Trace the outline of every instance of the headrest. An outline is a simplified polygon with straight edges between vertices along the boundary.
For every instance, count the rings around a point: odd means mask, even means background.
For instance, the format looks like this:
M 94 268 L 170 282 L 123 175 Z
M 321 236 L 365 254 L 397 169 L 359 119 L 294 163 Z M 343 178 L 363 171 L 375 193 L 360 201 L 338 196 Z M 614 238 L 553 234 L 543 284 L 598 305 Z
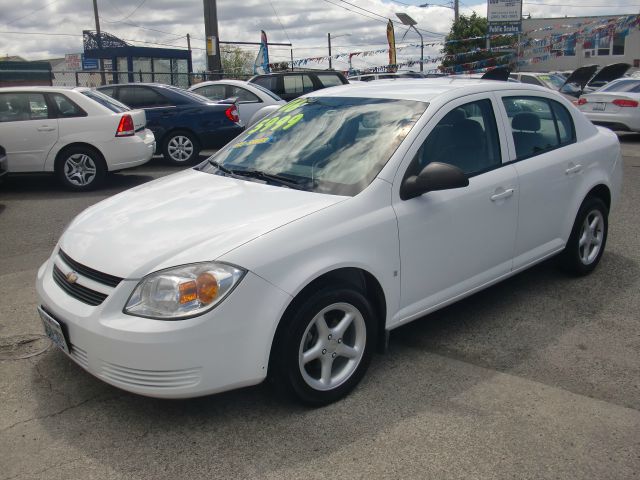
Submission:
M 515 130 L 528 131 L 537 132 L 541 128 L 540 118 L 536 114 L 528 112 L 523 112 L 515 115 L 512 120 L 512 128 Z
M 459 145 L 480 147 L 484 139 L 484 131 L 481 125 L 476 120 L 466 119 L 456 124 L 456 129 L 459 129 L 460 136 L 458 136 L 456 141 Z
M 458 109 L 453 110 L 446 115 L 443 120 L 443 123 L 451 124 L 455 124 L 462 121 L 466 120 L 466 114 L 464 110 L 460 108 L 456 108 Z

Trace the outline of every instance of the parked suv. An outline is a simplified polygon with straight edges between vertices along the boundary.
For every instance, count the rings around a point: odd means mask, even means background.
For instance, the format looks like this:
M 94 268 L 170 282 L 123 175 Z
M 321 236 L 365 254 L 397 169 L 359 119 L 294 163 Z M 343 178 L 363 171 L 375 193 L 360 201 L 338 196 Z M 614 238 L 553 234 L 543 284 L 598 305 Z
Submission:
M 350 83 L 341 72 L 330 71 L 314 72 L 307 71 L 305 72 L 282 72 L 255 76 L 248 81 L 250 82 L 259 85 L 271 91 L 286 101 L 290 101 L 304 94 L 325 88 L 346 84 Z
M 158 147 L 167 160 L 175 164 L 187 164 L 198 157 L 199 149 L 219 148 L 223 146 L 242 131 L 236 105 L 212 102 L 201 96 L 169 85 L 137 83 L 139 84 L 129 84 L 111 85 L 97 88 L 102 92 L 133 108 L 141 108 L 146 112 L 147 126 L 155 135 Z

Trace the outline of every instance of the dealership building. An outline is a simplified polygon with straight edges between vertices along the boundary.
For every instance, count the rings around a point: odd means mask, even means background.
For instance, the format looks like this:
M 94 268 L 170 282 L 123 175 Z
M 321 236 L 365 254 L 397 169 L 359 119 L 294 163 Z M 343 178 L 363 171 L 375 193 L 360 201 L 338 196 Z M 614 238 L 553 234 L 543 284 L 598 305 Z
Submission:
M 585 65 L 597 65 L 602 66 L 622 62 L 627 63 L 636 68 L 640 68 L 640 32 L 635 14 L 628 15 L 550 18 L 522 19 L 522 31 L 518 70 L 546 72 L 551 71 L 569 71 Z M 636 20 L 622 21 L 625 17 Z

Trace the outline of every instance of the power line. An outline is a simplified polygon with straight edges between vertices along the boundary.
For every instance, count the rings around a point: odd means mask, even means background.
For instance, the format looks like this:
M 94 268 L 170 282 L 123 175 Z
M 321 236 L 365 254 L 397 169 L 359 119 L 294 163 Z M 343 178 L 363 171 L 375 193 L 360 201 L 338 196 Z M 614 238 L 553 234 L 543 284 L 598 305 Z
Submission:
M 286 37 L 290 44 L 291 43 L 292 43 L 286 30 L 283 25 L 279 16 L 271 0 L 269 0 L 269 2 L 274 13 L 281 27 L 283 32 L 284 32 Z
M 123 22 L 121 21 L 126 20 L 128 19 L 140 8 L 145 4 L 146 0 L 142 0 L 129 14 L 118 20 L 114 21 L 114 23 Z
M 7 26 L 12 24 L 33 14 L 38 12 L 55 3 L 60 0 L 54 0 L 50 2 L 41 7 L 34 10 L 26 14 L 16 18 L 12 20 L 5 24 Z

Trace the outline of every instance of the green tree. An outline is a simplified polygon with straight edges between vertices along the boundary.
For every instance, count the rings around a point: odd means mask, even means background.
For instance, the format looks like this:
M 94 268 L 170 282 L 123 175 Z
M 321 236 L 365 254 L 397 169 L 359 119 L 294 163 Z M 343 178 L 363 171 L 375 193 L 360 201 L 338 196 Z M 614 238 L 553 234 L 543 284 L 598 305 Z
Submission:
M 447 41 L 465 39 L 475 37 L 482 37 L 488 34 L 488 22 L 487 18 L 479 16 L 474 12 L 470 16 L 460 15 L 458 21 L 454 22 L 449 33 L 445 39 Z M 447 67 L 469 63 L 481 60 L 502 56 L 511 52 L 503 50 L 489 52 L 481 51 L 455 58 L 448 58 L 443 61 L 441 67 Z M 478 49 L 482 49 L 486 48 L 486 38 L 480 38 L 482 39 L 459 42 L 446 43 L 442 52 L 447 55 L 453 55 Z M 491 39 L 491 48 L 513 45 L 517 41 L 515 36 L 508 36 Z
M 225 76 L 240 77 L 254 74 L 253 73 L 252 66 L 256 55 L 252 52 L 244 50 L 239 47 L 226 45 L 220 47 L 222 67 L 225 73 Z

